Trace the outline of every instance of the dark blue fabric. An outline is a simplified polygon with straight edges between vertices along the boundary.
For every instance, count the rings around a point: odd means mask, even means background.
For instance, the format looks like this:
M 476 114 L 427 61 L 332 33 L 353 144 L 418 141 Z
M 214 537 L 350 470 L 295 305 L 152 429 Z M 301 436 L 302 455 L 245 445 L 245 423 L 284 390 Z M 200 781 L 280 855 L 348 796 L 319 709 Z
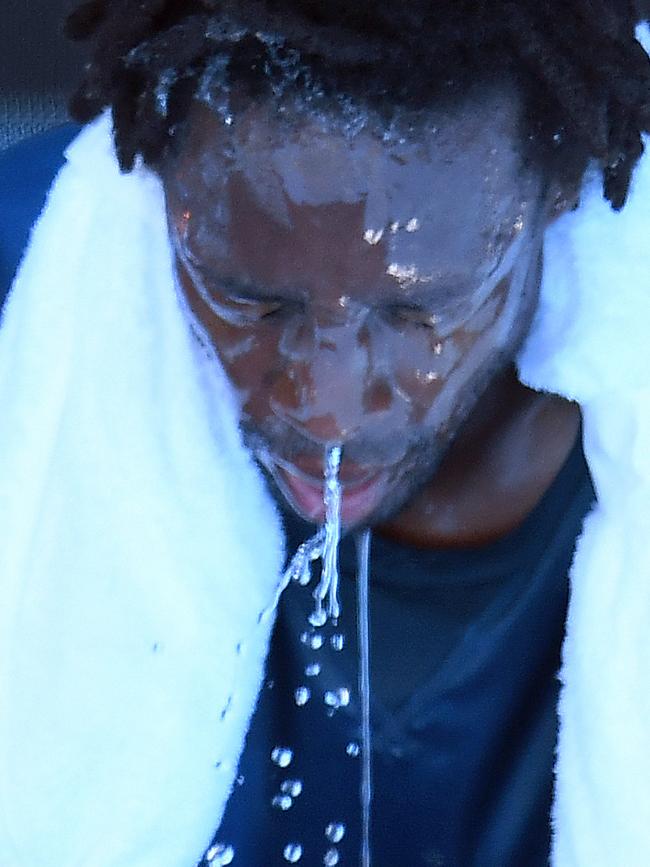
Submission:
M 62 166 L 64 149 L 79 130 L 79 126 L 67 124 L 22 142 L 0 153 L 0 308 L 3 303 L 25 249 L 31 228 L 42 210 L 48 190 L 58 170 Z
M 518 529 L 493 545 L 466 551 L 420 551 L 376 538 L 373 548 L 371 598 L 374 767 L 373 867 L 541 867 L 549 862 L 553 758 L 557 734 L 557 678 L 568 596 L 567 574 L 578 532 L 595 495 L 579 443 L 539 505 Z M 308 644 L 312 631 L 306 621 L 312 606 L 309 588 L 292 585 L 283 597 L 268 664 L 267 677 L 247 740 L 235 788 L 215 841 L 235 846 L 235 863 L 251 867 L 281 867 L 284 847 L 291 841 L 303 845 L 303 865 L 321 865 L 329 846 L 324 831 L 329 822 L 343 822 L 348 830 L 337 848 L 341 865 L 359 865 L 359 757 L 347 755 L 347 744 L 359 741 L 359 714 L 356 696 L 357 648 L 355 637 L 355 555 L 349 543 L 342 551 L 342 631 L 347 635 L 343 652 L 333 650 L 328 640 L 316 651 Z M 285 780 L 300 779 L 303 789 L 287 810 L 271 806 Z M 349 686 L 353 700 L 330 716 L 323 699 L 325 691 Z M 285 770 L 274 765 L 269 756 L 274 746 L 290 747 L 295 757 Z M 292 547 L 306 538 L 310 528 L 292 521 L 288 530 Z M 293 692 L 302 685 L 311 689 L 311 697 L 305 706 L 296 706 Z M 307 665 L 321 663 L 320 675 L 305 675 Z

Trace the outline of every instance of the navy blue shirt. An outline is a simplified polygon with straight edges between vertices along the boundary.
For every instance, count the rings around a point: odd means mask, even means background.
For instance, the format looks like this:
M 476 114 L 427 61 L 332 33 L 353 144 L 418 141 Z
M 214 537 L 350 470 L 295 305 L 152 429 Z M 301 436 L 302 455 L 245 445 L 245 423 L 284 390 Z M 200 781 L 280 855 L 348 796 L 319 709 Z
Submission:
M 554 752 L 557 734 L 558 672 L 568 593 L 567 577 L 576 538 L 594 495 L 580 444 L 576 445 L 549 490 L 521 526 L 496 543 L 472 550 L 419 550 L 375 537 L 371 559 L 372 705 L 374 783 L 372 846 L 374 867 L 541 867 L 548 864 Z M 350 542 L 342 546 L 342 615 L 339 632 L 346 636 L 342 651 L 332 647 L 332 627 L 315 631 L 306 620 L 313 606 L 310 589 L 291 584 L 284 595 L 272 641 L 266 680 L 249 732 L 234 791 L 215 841 L 234 846 L 234 863 L 252 867 L 284 866 L 286 845 L 300 844 L 303 865 L 321 865 L 328 850 L 336 850 L 341 865 L 359 865 L 360 825 L 360 758 L 357 752 L 360 736 L 355 625 L 355 553 Z M 288 528 L 291 551 L 310 534 L 309 526 L 291 519 Z M 342 688 L 351 691 L 349 704 L 333 709 L 324 699 Z M 276 746 L 292 750 L 291 763 L 283 769 L 270 758 Z M 334 845 L 324 832 L 331 824 L 345 826 L 344 837 Z

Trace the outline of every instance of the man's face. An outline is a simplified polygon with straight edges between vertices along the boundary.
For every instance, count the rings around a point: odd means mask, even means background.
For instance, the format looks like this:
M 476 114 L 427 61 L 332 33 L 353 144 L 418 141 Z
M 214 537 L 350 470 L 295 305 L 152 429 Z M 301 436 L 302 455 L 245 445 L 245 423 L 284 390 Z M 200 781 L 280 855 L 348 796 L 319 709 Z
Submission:
M 316 522 L 323 518 L 323 458 L 328 445 L 341 444 L 342 520 L 348 527 L 377 522 L 401 507 L 430 477 L 449 444 L 495 374 L 510 362 L 528 327 L 538 293 L 545 208 L 540 175 L 523 169 L 518 155 L 518 98 L 501 88 L 430 119 L 438 125 L 402 141 L 387 141 L 369 130 L 348 138 L 336 127 L 310 121 L 282 125 L 265 106 L 248 108 L 230 128 L 204 107 L 195 107 L 182 153 L 164 173 L 170 228 L 180 284 L 196 324 L 214 347 L 240 399 L 242 427 L 247 441 L 296 512 Z

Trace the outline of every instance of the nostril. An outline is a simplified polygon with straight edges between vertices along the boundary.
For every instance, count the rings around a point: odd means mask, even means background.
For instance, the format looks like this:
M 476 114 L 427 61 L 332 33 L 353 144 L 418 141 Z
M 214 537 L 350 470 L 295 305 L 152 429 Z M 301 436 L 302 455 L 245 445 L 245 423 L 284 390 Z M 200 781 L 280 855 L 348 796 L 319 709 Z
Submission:
M 392 389 L 389 384 L 385 379 L 376 379 L 364 390 L 363 397 L 363 407 L 365 412 L 384 412 L 389 410 L 393 403 L 393 394 Z
M 313 383 L 308 365 L 299 363 L 286 365 L 283 370 L 267 380 L 269 398 L 276 411 L 280 414 L 284 412 L 294 413 L 311 400 L 313 388 Z
M 359 429 L 358 425 L 348 426 L 343 423 L 332 414 L 328 414 L 317 416 L 312 416 L 302 422 L 301 427 L 311 438 L 319 441 L 324 444 L 331 443 L 341 443 L 352 438 Z

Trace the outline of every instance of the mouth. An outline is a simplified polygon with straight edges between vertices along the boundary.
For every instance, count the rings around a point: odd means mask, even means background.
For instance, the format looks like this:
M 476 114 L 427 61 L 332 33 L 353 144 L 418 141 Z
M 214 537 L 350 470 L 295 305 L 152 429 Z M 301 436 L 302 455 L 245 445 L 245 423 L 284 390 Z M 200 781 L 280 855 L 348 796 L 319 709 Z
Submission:
M 384 469 L 378 471 L 355 474 L 354 469 L 342 467 L 340 478 L 341 486 L 341 503 L 340 512 L 342 525 L 348 527 L 360 524 L 375 511 L 385 496 L 388 488 L 389 472 Z M 270 469 L 284 496 L 296 511 L 306 519 L 315 523 L 323 523 L 325 519 L 324 488 L 324 479 L 286 462 L 273 458 Z

